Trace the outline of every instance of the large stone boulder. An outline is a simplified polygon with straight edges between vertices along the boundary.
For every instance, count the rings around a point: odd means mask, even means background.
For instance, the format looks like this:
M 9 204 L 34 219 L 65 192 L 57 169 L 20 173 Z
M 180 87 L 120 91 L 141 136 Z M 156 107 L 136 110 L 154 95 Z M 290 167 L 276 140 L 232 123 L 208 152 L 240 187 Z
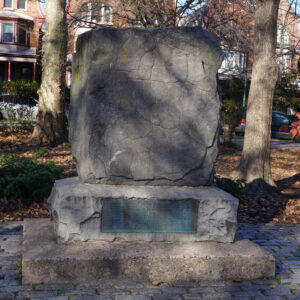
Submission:
M 73 72 L 70 115 L 70 139 L 72 146 L 72 153 L 77 163 L 77 171 L 82 182 L 92 183 L 148 185 L 186 185 L 191 186 L 210 185 L 212 181 L 217 150 L 219 123 L 220 102 L 218 96 L 216 75 L 222 61 L 222 53 L 218 37 L 210 32 L 195 28 L 138 29 L 134 28 L 120 29 L 102 28 L 85 33 L 80 36 L 77 43 L 77 51 L 73 59 Z

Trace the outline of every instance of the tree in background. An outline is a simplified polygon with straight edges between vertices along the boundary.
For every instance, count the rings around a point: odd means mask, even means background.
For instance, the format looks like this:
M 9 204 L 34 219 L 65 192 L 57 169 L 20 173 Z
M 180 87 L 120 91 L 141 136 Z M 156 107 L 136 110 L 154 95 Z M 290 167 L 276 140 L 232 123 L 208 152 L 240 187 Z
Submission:
M 105 2 L 98 0 L 91 0 L 88 5 L 83 1 L 76 2 L 77 10 L 69 11 L 68 16 L 71 26 L 83 26 L 93 28 L 107 26 L 107 24 L 99 22 L 99 18 L 93 17 L 102 12 L 100 9 L 101 5 L 112 5 L 113 15 L 113 20 L 112 25 L 120 27 L 127 26 L 134 26 L 155 28 L 159 27 L 176 26 L 199 26 L 212 31 L 219 35 L 224 42 L 229 45 L 235 43 L 234 47 L 247 47 L 248 43 L 251 16 L 253 19 L 253 5 L 252 0 L 233 0 L 229 2 L 228 0 L 184 0 L 180 1 L 176 0 L 134 0 L 110 1 Z M 86 15 L 90 15 L 89 19 Z
M 67 31 L 65 11 L 66 1 L 64 0 L 47 0 L 45 5 L 46 21 L 45 41 L 43 58 L 42 81 L 41 86 L 38 92 L 39 96 L 39 108 L 36 125 L 31 139 L 40 143 L 47 143 L 52 146 L 60 144 L 67 140 L 67 129 L 65 112 L 64 107 L 65 81 L 65 62 L 67 50 Z
M 252 72 L 252 78 L 248 100 L 246 120 L 247 124 L 245 131 L 244 145 L 240 163 L 238 177 L 246 180 L 247 184 L 245 192 L 252 194 L 260 195 L 271 191 L 275 184 L 272 178 L 270 166 L 270 144 L 271 134 L 272 106 L 275 86 L 278 76 L 278 72 L 276 62 L 276 45 L 277 19 L 280 0 L 257 0 L 255 14 L 254 51 L 254 60 Z
M 72 8 L 69 12 L 68 15 L 71 25 L 78 25 L 93 28 L 106 26 L 107 24 L 100 22 L 98 16 L 101 11 L 102 6 L 110 7 L 111 5 L 113 12 L 114 26 L 120 27 L 127 26 L 153 27 L 176 26 L 180 16 L 193 7 L 201 5 L 207 1 L 203 0 L 188 0 L 184 1 L 166 0 L 133 0 L 111 1 L 92 0 L 88 2 L 88 4 L 83 1 L 72 2 Z
M 119 1 L 116 5 L 116 10 L 117 18 L 122 20 L 126 24 L 133 25 L 137 25 L 143 27 L 154 27 L 175 26 L 178 19 L 179 10 L 185 10 L 190 8 L 193 4 L 198 3 L 203 3 L 203 0 L 196 1 L 192 0 L 182 1 L 183 3 L 181 6 L 178 1 L 166 0 L 136 0 L 132 1 L 128 0 L 123 1 Z

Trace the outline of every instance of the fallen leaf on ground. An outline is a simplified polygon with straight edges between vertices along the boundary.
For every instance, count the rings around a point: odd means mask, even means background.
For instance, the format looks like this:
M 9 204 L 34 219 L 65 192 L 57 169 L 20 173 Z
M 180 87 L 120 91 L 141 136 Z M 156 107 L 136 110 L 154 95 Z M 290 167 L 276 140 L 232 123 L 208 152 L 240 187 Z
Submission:
M 152 285 L 154 286 L 158 286 L 164 282 L 160 280 L 155 280 L 157 281 L 152 281 Z

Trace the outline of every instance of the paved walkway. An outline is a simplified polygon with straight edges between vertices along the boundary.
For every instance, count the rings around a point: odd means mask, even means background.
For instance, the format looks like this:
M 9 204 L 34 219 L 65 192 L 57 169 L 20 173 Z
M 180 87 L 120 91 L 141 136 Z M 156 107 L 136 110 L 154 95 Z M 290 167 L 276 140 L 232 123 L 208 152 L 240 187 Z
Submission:
M 34 285 L 24 286 L 20 285 L 21 271 L 21 254 L 22 222 L 0 223 L 0 299 L 37 300 L 133 300 L 174 300 L 203 299 L 224 299 L 257 300 L 263 299 L 276 300 L 300 300 L 300 225 L 282 225 L 260 224 L 256 225 L 250 224 L 240 224 L 237 234 L 237 239 L 247 238 L 261 245 L 275 256 L 277 265 L 276 277 L 263 280 L 257 280 L 250 282 L 181 282 L 171 285 L 164 283 L 157 287 L 152 286 L 151 283 L 138 283 L 90 286 L 72 285 Z
M 271 140 L 271 148 L 274 149 L 300 149 L 300 143 L 295 143 L 290 141 L 278 140 Z M 232 139 L 233 142 L 242 147 L 244 139 L 242 138 L 236 138 Z

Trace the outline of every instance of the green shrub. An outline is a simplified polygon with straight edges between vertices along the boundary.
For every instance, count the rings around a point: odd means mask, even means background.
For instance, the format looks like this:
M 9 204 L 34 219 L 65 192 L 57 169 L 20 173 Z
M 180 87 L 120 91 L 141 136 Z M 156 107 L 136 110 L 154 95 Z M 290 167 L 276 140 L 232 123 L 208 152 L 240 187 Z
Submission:
M 31 106 L 35 106 L 36 104 L 35 100 L 39 98 L 37 92 L 39 88 L 39 83 L 26 81 L 24 80 L 20 80 L 18 81 L 4 81 L 0 82 L 0 93 L 2 94 L 6 94 L 7 96 L 2 97 L 4 101 L 7 101 L 20 104 L 25 104 Z
M 287 107 L 292 107 L 295 111 L 299 111 L 300 109 L 300 92 L 296 85 L 292 84 L 294 83 L 296 79 L 300 79 L 300 74 L 295 74 L 291 73 L 284 76 L 286 77 L 282 77 L 277 81 L 274 94 L 273 109 L 274 110 L 278 110 L 284 112 L 286 112 Z
M 241 106 L 242 106 L 242 101 L 244 93 L 244 80 L 239 78 L 234 78 L 227 80 L 221 80 L 219 81 L 222 91 L 222 99 L 234 99 L 237 101 L 239 101 Z M 250 81 L 248 79 L 247 84 L 246 94 L 248 95 L 250 85 Z
M 224 142 L 230 142 L 232 138 L 232 135 L 236 126 L 241 122 L 242 114 L 243 110 L 242 106 L 242 102 L 236 99 L 232 98 L 230 99 L 223 99 L 221 110 L 221 121 L 224 133 L 223 132 L 224 138 Z
M 63 168 L 55 165 L 54 163 L 44 163 L 35 158 L 30 158 L 18 157 L 15 155 L 3 155 L 0 159 L 0 197 L 6 197 L 9 199 L 21 200 L 23 204 L 28 205 L 34 202 L 39 202 L 43 200 L 43 198 L 48 197 L 51 191 L 54 181 L 60 178 Z
M 215 177 L 215 183 L 217 187 L 233 195 L 234 196 L 239 198 L 240 197 L 242 193 L 242 189 L 243 189 L 245 185 L 245 181 L 243 180 L 239 180 L 235 181 L 229 178 L 223 178 Z
M 220 83 L 222 90 L 222 101 L 221 116 L 221 120 L 223 132 L 224 143 L 230 143 L 232 138 L 233 133 L 236 126 L 240 123 L 242 115 L 243 107 L 244 81 L 238 78 L 233 78 L 229 80 L 221 80 Z M 246 86 L 249 87 L 249 82 Z
M 38 159 L 38 157 L 43 157 L 46 152 L 48 151 L 48 147 L 44 147 L 46 146 L 42 147 L 35 153 L 35 155 Z

